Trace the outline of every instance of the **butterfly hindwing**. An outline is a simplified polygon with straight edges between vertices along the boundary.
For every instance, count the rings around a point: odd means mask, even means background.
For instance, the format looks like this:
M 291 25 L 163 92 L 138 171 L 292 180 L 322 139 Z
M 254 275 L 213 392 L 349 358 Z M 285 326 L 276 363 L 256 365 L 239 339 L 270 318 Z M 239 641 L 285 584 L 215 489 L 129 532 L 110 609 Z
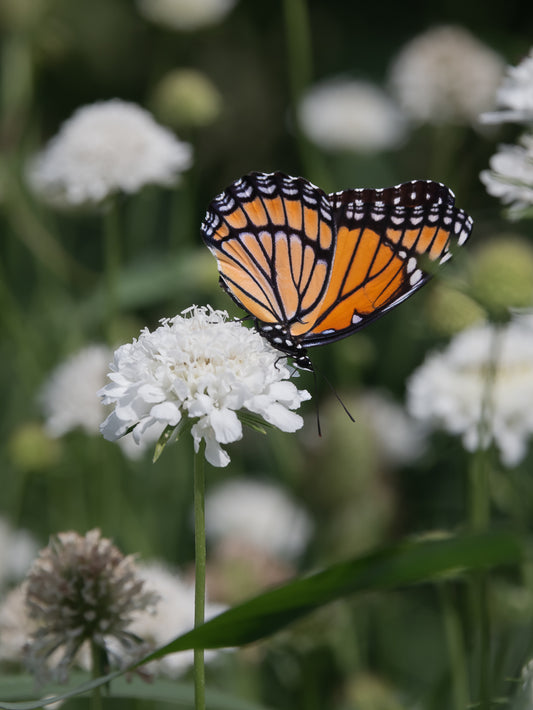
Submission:
M 212 202 L 202 226 L 202 233 L 205 241 L 217 260 L 222 285 L 242 307 L 261 322 L 287 324 L 299 318 L 314 307 L 326 292 L 334 245 L 334 236 L 332 210 L 328 197 L 323 191 L 301 178 L 292 178 L 278 173 L 270 174 L 252 173 L 235 182 Z
M 314 324 L 302 336 L 302 342 L 308 347 L 341 338 L 366 325 L 410 296 L 430 278 L 436 264 L 443 263 L 451 257 L 451 242 L 453 238 L 459 245 L 468 237 L 471 227 L 471 220 L 463 211 L 455 208 L 453 193 L 442 184 L 430 181 L 415 181 L 381 190 L 348 190 L 330 195 L 336 226 L 336 249 L 326 296 L 318 306 Z

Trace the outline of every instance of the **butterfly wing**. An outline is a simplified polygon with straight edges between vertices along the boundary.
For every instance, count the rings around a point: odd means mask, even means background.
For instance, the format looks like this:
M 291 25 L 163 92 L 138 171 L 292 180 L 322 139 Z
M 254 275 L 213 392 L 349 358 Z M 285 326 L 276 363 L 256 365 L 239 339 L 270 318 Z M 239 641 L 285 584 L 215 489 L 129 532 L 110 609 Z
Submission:
M 305 323 L 294 324 L 290 333 L 307 347 L 337 340 L 359 329 L 397 305 L 414 293 L 430 278 L 436 266 L 448 260 L 452 256 L 453 243 L 460 245 L 469 237 L 473 222 L 465 212 L 455 207 L 454 194 L 442 184 L 430 181 L 414 181 L 382 190 L 367 189 L 342 191 L 329 196 L 336 227 L 336 241 L 334 257 L 326 291 L 312 312 L 307 313 Z
M 201 229 L 203 238 L 217 260 L 221 284 L 237 303 L 259 321 L 269 324 L 281 324 L 285 330 L 293 323 L 306 318 L 306 314 L 313 311 L 326 294 L 333 257 L 334 242 L 333 209 L 328 195 L 307 181 L 277 173 L 252 173 L 238 180 L 211 202 Z

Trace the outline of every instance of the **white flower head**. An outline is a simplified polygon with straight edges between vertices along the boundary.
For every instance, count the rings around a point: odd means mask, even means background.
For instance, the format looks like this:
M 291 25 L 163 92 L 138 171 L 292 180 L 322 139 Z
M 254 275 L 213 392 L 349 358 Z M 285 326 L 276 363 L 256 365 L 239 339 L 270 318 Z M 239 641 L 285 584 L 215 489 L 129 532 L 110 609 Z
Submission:
M 75 429 L 79 428 L 89 435 L 99 434 L 101 422 L 109 412 L 97 394 L 106 383 L 106 377 L 113 354 L 110 348 L 100 343 L 84 347 L 55 368 L 41 389 L 40 400 L 45 419 L 45 429 L 48 435 L 53 438 L 60 437 Z M 128 435 L 120 440 L 119 444 L 125 455 L 133 459 L 142 454 L 146 440 L 142 445 L 134 441 L 132 436 Z
M 117 192 L 135 193 L 147 184 L 172 185 L 178 181 L 181 173 L 191 166 L 192 146 L 177 139 L 171 131 L 157 124 L 148 111 L 133 103 L 112 99 L 79 108 L 62 126 L 59 132 L 31 162 L 28 169 L 28 180 L 34 191 L 46 201 L 58 207 L 74 207 L 99 204 L 107 197 Z
M 0 517 L 0 587 L 9 582 L 20 580 L 26 573 L 38 550 L 38 546 L 36 541 L 28 531 L 22 529 L 18 530 L 13 528 L 3 517 Z
M 0 603 L 0 660 L 11 664 L 16 663 L 22 664 L 24 659 L 24 649 L 36 627 L 36 623 L 30 619 L 26 605 L 26 583 L 22 583 L 9 591 Z
M 483 122 L 493 124 L 507 122 L 525 123 L 529 124 L 533 122 L 533 48 L 526 57 L 515 67 L 508 67 L 504 78 L 497 92 L 496 102 L 500 109 L 482 114 L 479 119 Z
M 172 319 L 164 319 L 154 332 L 144 329 L 138 339 L 119 348 L 115 353 L 108 384 L 100 392 L 104 404 L 114 406 L 114 410 L 100 427 L 105 439 L 115 440 L 131 429 L 135 439 L 141 442 L 147 431 L 154 430 L 161 434 L 167 426 L 176 427 L 185 417 L 193 421 L 191 430 L 196 453 L 204 440 L 206 458 L 213 466 L 226 466 L 231 458 L 221 446 L 242 438 L 242 425 L 236 413 L 244 409 L 258 415 L 268 423 L 286 432 L 294 432 L 303 425 L 303 419 L 292 410 L 311 397 L 306 390 L 299 391 L 289 379 L 291 372 L 284 358 L 254 330 L 247 328 L 237 321 L 229 321 L 227 312 L 193 306 Z
M 502 462 L 507 466 L 515 466 L 526 456 L 528 441 L 533 433 L 533 411 L 530 404 L 533 399 L 533 316 L 520 316 L 506 326 L 479 325 L 459 333 L 444 352 L 432 354 L 413 374 L 408 383 L 408 409 L 413 416 L 433 426 L 462 437 L 463 446 L 470 452 L 493 441 L 499 451 Z M 484 412 L 488 434 L 485 441 L 480 441 L 480 419 L 482 415 L 484 398 L 489 396 Z M 493 380 L 486 382 L 494 366 L 495 370 Z
M 391 89 L 406 113 L 416 121 L 424 123 L 464 123 L 477 124 L 479 114 L 493 105 L 494 96 L 504 71 L 504 63 L 500 56 L 461 27 L 444 25 L 432 28 L 417 36 L 404 46 L 392 63 L 390 74 Z
M 515 219 L 519 218 L 524 211 L 530 209 L 533 205 L 533 132 L 522 135 L 517 145 L 501 145 L 498 151 L 490 159 L 490 168 L 481 172 L 480 177 L 486 188 L 488 193 L 500 199 L 504 204 L 509 205 L 509 216 Z
M 422 424 L 411 417 L 391 396 L 384 392 L 369 390 L 360 396 L 357 403 L 359 409 L 369 427 L 380 454 L 386 461 L 392 464 L 404 465 L 410 463 L 418 458 L 426 447 L 426 431 Z
M 305 549 L 312 533 L 313 525 L 306 511 L 294 502 L 284 490 L 275 484 L 238 478 L 226 481 L 209 493 L 206 499 L 206 530 L 209 538 L 218 542 L 230 539 L 244 540 L 260 550 L 272 556 L 290 560 L 297 558 Z
M 146 588 L 157 594 L 158 600 L 155 610 L 141 610 L 136 613 L 128 629 L 151 647 L 160 647 L 182 634 L 194 628 L 194 583 L 188 583 L 177 573 L 158 562 L 138 564 L 138 572 Z M 148 669 L 173 678 L 181 676 L 193 663 L 193 651 L 168 654 L 164 657 L 148 665 Z M 224 605 L 206 602 L 205 611 L 205 620 L 209 619 L 227 609 Z M 211 661 L 218 655 L 218 651 L 205 651 L 205 661 Z
M 174 30 L 191 31 L 215 24 L 223 19 L 236 4 L 236 0 L 138 0 L 139 12 L 149 20 Z
M 366 81 L 338 78 L 322 81 L 310 89 L 300 102 L 298 111 L 300 125 L 309 139 L 324 149 L 334 151 L 346 151 L 373 152 L 396 147 L 404 138 L 405 121 L 402 115 L 391 99 L 376 85 Z

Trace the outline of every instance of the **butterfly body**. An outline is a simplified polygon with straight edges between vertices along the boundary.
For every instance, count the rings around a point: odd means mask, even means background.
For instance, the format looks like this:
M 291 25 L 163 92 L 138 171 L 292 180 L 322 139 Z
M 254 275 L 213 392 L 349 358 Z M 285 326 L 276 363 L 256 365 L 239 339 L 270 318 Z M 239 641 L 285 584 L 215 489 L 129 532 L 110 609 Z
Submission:
M 202 225 L 203 239 L 217 260 L 221 284 L 234 300 L 254 318 L 258 331 L 278 349 L 294 358 L 295 363 L 305 369 L 313 369 L 306 350 L 347 336 L 379 317 L 414 293 L 431 277 L 433 267 L 450 259 L 453 241 L 460 246 L 468 237 L 472 226 L 471 218 L 455 206 L 453 193 L 441 183 L 419 180 L 384 189 L 355 189 L 328 194 L 306 180 L 277 173 L 251 173 L 236 181 L 212 201 Z

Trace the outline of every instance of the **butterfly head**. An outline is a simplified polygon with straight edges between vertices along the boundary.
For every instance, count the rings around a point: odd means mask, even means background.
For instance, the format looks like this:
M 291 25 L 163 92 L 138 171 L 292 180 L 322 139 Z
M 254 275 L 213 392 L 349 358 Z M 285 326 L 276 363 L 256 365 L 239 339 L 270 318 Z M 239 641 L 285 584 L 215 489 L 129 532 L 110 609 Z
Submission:
M 267 324 L 256 321 L 256 327 L 259 333 L 274 347 L 290 357 L 298 368 L 314 372 L 314 368 L 310 359 L 307 354 L 306 348 L 292 337 L 286 327 L 280 324 Z

